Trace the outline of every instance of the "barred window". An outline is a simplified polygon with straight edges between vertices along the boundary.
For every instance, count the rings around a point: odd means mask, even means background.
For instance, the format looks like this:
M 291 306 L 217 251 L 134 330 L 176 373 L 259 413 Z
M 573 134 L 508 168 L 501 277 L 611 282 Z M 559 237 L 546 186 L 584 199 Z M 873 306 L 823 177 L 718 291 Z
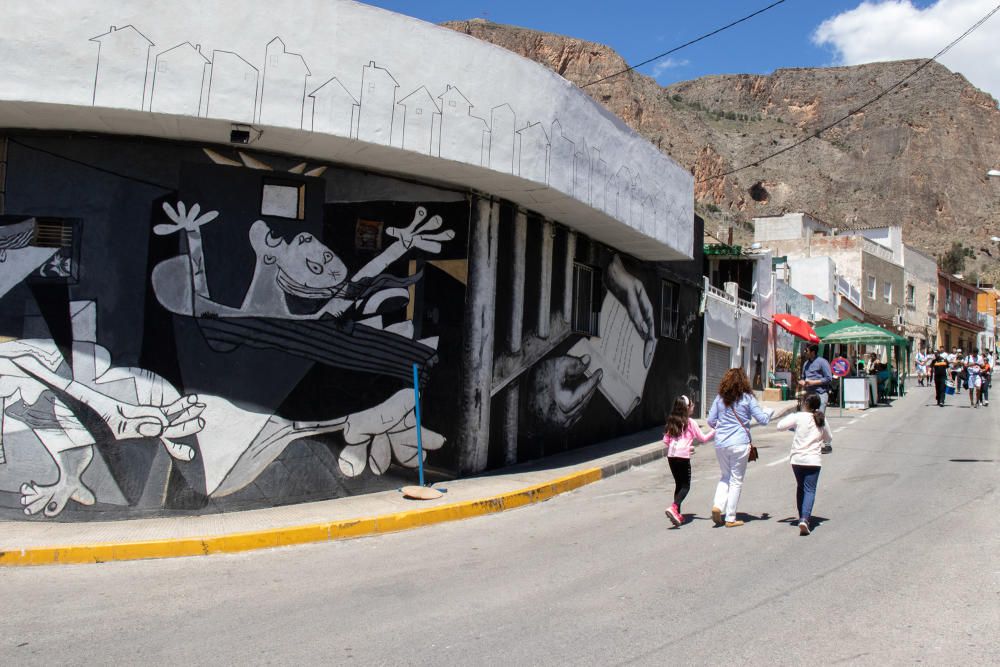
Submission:
M 572 327 L 575 332 L 581 333 L 591 336 L 599 336 L 599 323 L 600 301 L 599 297 L 600 275 L 600 270 L 594 267 L 574 262 L 573 283 L 573 318 Z
M 661 314 L 660 335 L 669 338 L 678 338 L 679 326 L 679 284 L 664 279 L 661 283 Z

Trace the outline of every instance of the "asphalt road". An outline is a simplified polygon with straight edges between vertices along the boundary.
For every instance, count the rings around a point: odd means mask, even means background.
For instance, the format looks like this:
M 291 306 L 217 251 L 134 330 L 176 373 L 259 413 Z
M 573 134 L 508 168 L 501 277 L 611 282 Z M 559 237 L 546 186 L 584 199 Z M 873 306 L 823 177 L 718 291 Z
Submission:
M 717 468 L 710 445 L 696 453 L 693 490 L 683 508 L 695 518 L 681 529 L 670 529 L 663 512 L 673 485 L 663 460 L 538 505 L 494 516 L 379 537 L 245 554 L 199 558 L 0 570 L 0 596 L 7 610 L 0 621 L 0 664 L 291 664 L 296 663 L 478 665 L 567 664 L 997 664 L 1000 660 L 1000 539 L 997 531 L 1000 408 L 936 407 L 928 389 L 917 388 L 892 406 L 840 418 L 831 410 L 835 441 L 820 478 L 815 515 L 823 520 L 810 537 L 800 537 L 794 523 L 794 479 L 785 459 L 791 435 L 755 428 L 762 459 L 751 465 L 740 508 L 748 522 L 741 528 L 713 528 L 708 516 Z

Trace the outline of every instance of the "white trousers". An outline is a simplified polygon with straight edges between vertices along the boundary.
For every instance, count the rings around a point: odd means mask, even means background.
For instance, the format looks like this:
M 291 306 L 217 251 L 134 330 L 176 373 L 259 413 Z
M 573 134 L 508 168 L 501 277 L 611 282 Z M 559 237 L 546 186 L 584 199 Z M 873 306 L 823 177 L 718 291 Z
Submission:
M 722 509 L 726 521 L 735 521 L 737 507 L 746 470 L 750 445 L 745 444 L 728 447 L 716 447 L 715 449 L 720 468 L 720 479 L 715 493 L 713 506 Z

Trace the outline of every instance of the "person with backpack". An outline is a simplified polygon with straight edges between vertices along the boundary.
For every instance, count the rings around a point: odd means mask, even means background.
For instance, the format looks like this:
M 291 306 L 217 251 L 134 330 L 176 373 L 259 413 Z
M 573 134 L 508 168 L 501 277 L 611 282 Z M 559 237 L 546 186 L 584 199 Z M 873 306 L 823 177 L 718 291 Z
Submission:
M 755 419 L 761 424 L 768 424 L 773 412 L 761 408 L 755 397 L 747 373 L 741 368 L 731 368 L 724 374 L 719 386 L 719 392 L 712 404 L 707 421 L 709 426 L 716 429 L 715 449 L 720 468 L 720 479 L 717 486 L 712 509 L 712 520 L 716 526 L 737 527 L 744 525 L 744 521 L 736 519 L 736 511 L 751 448 L 751 439 L 749 430 L 751 419 Z
M 715 430 L 711 429 L 704 434 L 692 417 L 694 410 L 694 403 L 688 396 L 682 395 L 676 399 L 666 422 L 663 441 L 667 448 L 667 461 L 675 483 L 675 490 L 672 505 L 665 510 L 665 514 L 675 527 L 679 527 L 684 521 L 681 511 L 681 505 L 690 490 L 691 476 L 691 466 L 690 459 L 693 452 L 693 444 L 695 440 L 704 444 L 715 436 Z
M 812 529 L 811 520 L 819 474 L 822 466 L 821 453 L 826 445 L 827 451 L 832 450 L 832 435 L 826 422 L 824 413 L 820 409 L 820 398 L 813 394 L 806 397 L 804 410 L 787 416 L 779 421 L 777 425 L 778 430 L 794 430 L 795 434 L 793 439 L 789 459 L 797 482 L 796 501 L 799 531 L 801 536 L 808 536 Z

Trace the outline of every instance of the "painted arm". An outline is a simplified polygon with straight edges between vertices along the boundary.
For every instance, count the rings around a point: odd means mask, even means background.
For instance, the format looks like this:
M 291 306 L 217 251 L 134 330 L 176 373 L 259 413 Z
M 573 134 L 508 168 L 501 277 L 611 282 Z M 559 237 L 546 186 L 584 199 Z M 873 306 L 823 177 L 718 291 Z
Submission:
M 167 235 L 180 231 L 186 231 L 188 250 L 188 255 L 191 266 L 192 281 L 195 294 L 210 299 L 205 271 L 205 263 L 202 245 L 202 238 L 200 228 L 218 217 L 218 211 L 209 211 L 199 217 L 200 205 L 196 203 L 188 210 L 183 202 L 178 201 L 176 210 L 169 203 L 164 202 L 162 207 L 167 216 L 175 224 L 161 224 L 154 226 L 154 233 L 161 236 Z
M 386 234 L 398 240 L 358 271 L 352 278 L 352 282 L 379 275 L 390 265 L 404 256 L 410 249 L 415 248 L 435 254 L 441 252 L 442 242 L 455 238 L 455 231 L 449 230 L 433 233 L 442 226 L 442 218 L 437 215 L 425 221 L 427 210 L 422 206 L 417 208 L 412 222 L 408 227 L 402 228 L 393 227 L 386 230 Z
M 170 404 L 162 407 L 129 404 L 105 395 L 70 378 L 64 377 L 48 368 L 33 356 L 21 356 L 11 360 L 15 365 L 27 374 L 51 389 L 60 391 L 83 403 L 95 411 L 109 427 L 115 439 L 154 437 L 179 438 L 199 432 L 204 427 L 204 421 L 199 417 L 205 408 L 196 395 L 184 396 Z
M 615 255 L 609 266 L 605 276 L 605 283 L 610 292 L 625 306 L 631 320 L 644 341 L 644 366 L 648 368 L 651 363 L 655 349 L 656 334 L 653 308 L 641 281 L 626 270 L 618 255 Z

